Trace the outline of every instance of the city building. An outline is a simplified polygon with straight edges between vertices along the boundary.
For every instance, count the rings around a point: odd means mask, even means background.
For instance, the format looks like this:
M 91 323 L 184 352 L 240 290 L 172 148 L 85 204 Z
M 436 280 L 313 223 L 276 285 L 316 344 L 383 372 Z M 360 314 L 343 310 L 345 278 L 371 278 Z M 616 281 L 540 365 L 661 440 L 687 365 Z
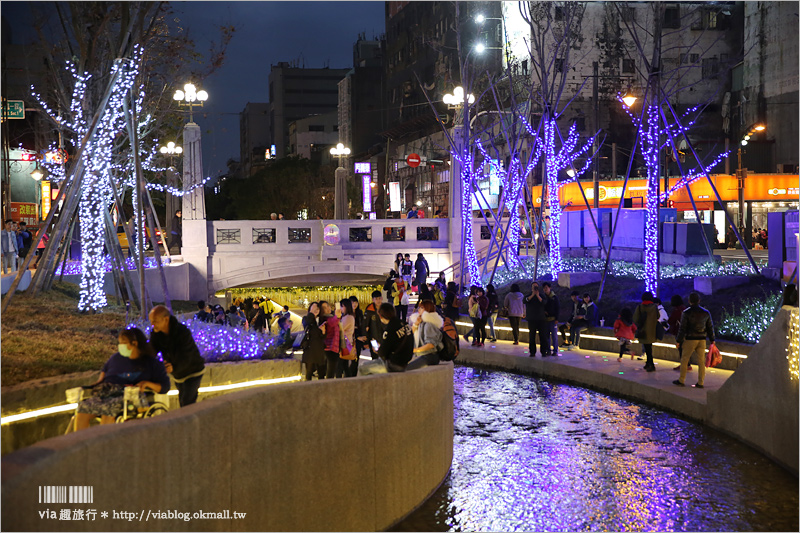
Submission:
M 270 145 L 275 145 L 275 156 L 279 158 L 287 155 L 289 144 L 289 123 L 313 115 L 321 115 L 338 110 L 338 84 L 345 76 L 350 69 L 312 68 L 305 68 L 286 62 L 281 62 L 276 65 L 272 65 L 269 76 L 269 96 L 270 104 L 269 119 Z
M 271 147 L 268 143 L 270 139 L 269 120 L 270 103 L 252 103 L 248 102 L 240 115 L 240 171 L 243 177 L 252 176 L 257 170 L 265 165 L 266 153 Z
M 465 50 L 480 36 L 481 28 L 474 23 L 473 18 L 477 13 L 498 8 L 496 3 L 461 3 L 456 17 L 456 5 L 444 2 L 386 2 L 386 22 L 387 42 L 384 60 L 385 78 L 385 128 L 381 134 L 388 144 L 387 177 L 388 192 L 399 189 L 388 196 L 395 199 L 386 206 L 387 215 L 397 216 L 408 211 L 412 204 L 421 207 L 427 216 L 432 216 L 438 210 L 447 211 L 447 190 L 449 183 L 448 161 L 450 148 L 442 131 L 442 123 L 452 127 L 453 121 L 452 113 L 442 101 L 443 95 L 452 91 L 455 86 L 461 85 L 461 68 L 458 55 L 457 34 L 460 29 Z M 498 55 L 490 53 L 473 60 L 482 67 L 493 68 Z M 413 153 L 419 154 L 422 164 L 416 167 L 407 166 L 406 159 Z M 429 100 L 434 104 L 435 113 Z
M 742 166 L 756 172 L 798 173 L 798 90 L 800 83 L 798 76 L 798 4 L 794 2 L 744 2 L 744 49 L 747 53 L 743 61 L 734 72 L 732 93 L 730 98 L 733 140 L 739 141 L 752 124 L 763 124 L 766 128 L 763 134 L 754 136 L 743 150 Z
M 289 144 L 286 155 L 302 157 L 318 163 L 325 164 L 329 163 L 333 157 L 330 153 L 330 148 L 336 145 L 340 140 L 339 125 L 338 120 L 339 114 L 336 110 L 322 115 L 315 115 L 294 121 L 289 124 Z
M 351 149 L 351 161 L 365 155 L 382 142 L 379 132 L 383 130 L 382 104 L 383 98 L 383 76 L 382 57 L 385 44 L 385 38 L 366 40 L 365 35 L 361 34 L 353 47 L 353 67 L 339 83 L 339 101 L 338 105 L 340 142 Z
M 48 94 L 50 90 L 49 66 L 44 51 L 38 46 L 16 44 L 13 29 L 7 18 L 2 17 L 2 44 L 0 55 L 2 66 L 2 75 L 0 79 L 0 90 L 4 101 L 21 101 L 25 118 L 4 120 L 2 140 L 2 158 L 6 164 L 2 164 L 2 198 L 4 218 L 22 219 L 18 216 L 21 209 L 29 210 L 35 208 L 39 217 L 49 205 L 49 197 L 43 202 L 42 183 L 30 176 L 34 170 L 41 167 L 36 161 L 50 146 L 58 144 L 58 132 L 44 114 L 36 109 L 31 91 L 33 85 L 40 94 Z M 45 196 L 49 196 L 49 183 L 44 175 Z

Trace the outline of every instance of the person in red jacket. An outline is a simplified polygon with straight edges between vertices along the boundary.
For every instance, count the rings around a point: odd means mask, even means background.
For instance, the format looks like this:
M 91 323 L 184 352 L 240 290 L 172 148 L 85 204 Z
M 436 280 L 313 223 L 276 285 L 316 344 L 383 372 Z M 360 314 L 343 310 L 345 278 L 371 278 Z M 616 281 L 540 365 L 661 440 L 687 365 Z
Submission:
M 324 349 L 326 357 L 326 374 L 325 379 L 332 379 L 334 378 L 339 359 L 340 343 L 339 335 L 340 331 L 339 324 L 339 320 L 334 314 L 330 304 L 324 300 L 319 303 L 320 309 L 319 325 L 320 329 L 324 335 Z
M 630 353 L 632 360 L 635 354 L 628 348 L 635 337 L 637 326 L 633 323 L 631 310 L 627 308 L 623 308 L 620 313 L 614 324 L 614 333 L 619 342 L 620 348 L 618 361 L 621 361 L 624 353 Z

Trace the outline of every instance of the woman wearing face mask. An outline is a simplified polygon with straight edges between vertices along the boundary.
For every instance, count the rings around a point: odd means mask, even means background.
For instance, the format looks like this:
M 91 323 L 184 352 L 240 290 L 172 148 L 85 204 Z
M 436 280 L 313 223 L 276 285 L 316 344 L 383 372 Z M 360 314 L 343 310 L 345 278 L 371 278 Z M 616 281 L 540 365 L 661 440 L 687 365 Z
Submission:
M 123 412 L 123 401 L 124 387 L 135 387 L 139 388 L 142 405 L 149 405 L 144 391 L 166 394 L 170 388 L 170 381 L 162 362 L 156 358 L 143 332 L 137 328 L 131 327 L 119 333 L 118 352 L 111 356 L 102 369 L 99 379 L 91 388 L 91 396 L 82 400 L 78 407 L 76 430 L 84 429 L 88 427 L 92 419 L 99 416 L 102 424 L 114 423 L 117 416 Z

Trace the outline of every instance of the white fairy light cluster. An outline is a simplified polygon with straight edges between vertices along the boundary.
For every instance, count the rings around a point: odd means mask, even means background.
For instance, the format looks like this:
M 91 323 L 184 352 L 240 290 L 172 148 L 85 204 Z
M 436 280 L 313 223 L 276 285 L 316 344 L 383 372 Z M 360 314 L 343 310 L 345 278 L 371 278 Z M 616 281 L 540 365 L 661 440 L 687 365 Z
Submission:
M 142 58 L 143 48 L 137 44 L 130 58 L 115 60 L 109 74 L 114 81 L 109 100 L 100 117 L 93 135 L 88 140 L 82 155 L 83 172 L 78 213 L 80 226 L 83 268 L 81 273 L 79 311 L 98 310 L 107 304 L 103 289 L 105 232 L 98 230 L 105 226 L 105 214 L 113 199 L 111 185 L 115 173 L 123 169 L 114 164 L 114 157 L 120 155 L 115 142 L 119 135 L 125 133 L 127 117 L 123 105 L 135 84 Z M 38 93 L 33 93 L 39 104 L 56 122 L 70 130 L 76 139 L 82 139 L 89 135 L 90 118 L 85 113 L 93 103 L 86 100 L 91 74 L 78 72 L 74 63 L 68 61 L 66 66 L 73 78 L 74 84 L 69 114 L 61 117 L 51 109 Z M 133 105 L 138 113 L 141 109 L 144 95 L 140 90 Z
M 737 262 L 714 263 L 708 261 L 700 264 L 679 266 L 661 265 L 661 279 L 692 278 L 703 276 L 733 276 L 738 275 L 751 276 L 756 275 L 749 263 Z M 513 268 L 508 268 L 504 265 L 499 266 L 494 276 L 493 282 L 496 287 L 511 283 L 517 280 L 530 278 L 534 272 L 535 258 L 530 257 L 523 259 L 519 267 Z M 563 258 L 561 272 L 602 272 L 605 266 L 605 260 L 598 258 Z M 610 261 L 609 266 L 609 275 L 622 278 L 643 279 L 645 268 L 644 264 L 621 261 Z M 540 279 L 552 275 L 549 258 L 540 257 L 537 270 L 537 275 Z M 762 259 L 758 267 L 766 264 Z M 488 283 L 489 274 L 483 280 Z M 551 279 L 556 279 L 557 275 Z

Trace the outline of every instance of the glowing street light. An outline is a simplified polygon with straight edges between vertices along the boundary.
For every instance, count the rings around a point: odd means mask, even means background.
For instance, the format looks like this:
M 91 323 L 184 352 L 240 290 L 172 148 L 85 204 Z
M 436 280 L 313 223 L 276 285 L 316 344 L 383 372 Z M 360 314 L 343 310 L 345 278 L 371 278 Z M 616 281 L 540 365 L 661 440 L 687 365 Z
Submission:
M 462 106 L 464 104 L 465 98 L 463 87 L 458 86 L 453 89 L 453 94 L 445 94 L 442 101 L 452 107 Z M 475 96 L 471 93 L 467 95 L 467 101 L 469 104 L 473 104 L 475 100 Z
M 191 83 L 184 84 L 183 90 L 177 89 L 173 96 L 173 100 L 178 101 L 180 106 L 189 107 L 190 117 L 190 122 L 193 122 L 193 109 L 195 106 L 199 107 L 203 107 L 203 104 L 209 97 L 208 93 L 204 90 L 197 91 L 195 85 Z
M 476 53 L 481 54 L 485 51 L 486 47 L 483 43 L 477 43 L 474 49 Z
M 336 146 L 330 149 L 331 154 L 338 157 L 339 163 L 339 167 L 343 166 L 342 165 L 342 157 L 350 154 L 351 152 L 350 148 L 345 147 L 342 143 L 338 143 Z
M 159 148 L 160 153 L 167 155 L 180 155 L 183 151 L 182 147 L 176 145 L 173 141 L 169 141 L 166 146 L 163 146 Z
M 39 181 L 43 180 L 44 175 L 43 171 L 38 167 L 38 163 L 37 162 L 36 168 L 31 172 L 31 176 L 34 180 Z
M 622 100 L 625 105 L 625 106 L 629 108 L 633 106 L 637 99 L 637 98 L 632 92 L 629 88 L 628 90 L 624 96 L 623 96 Z
M 481 24 L 486 20 L 486 17 L 482 14 L 478 14 L 475 18 L 476 23 Z

